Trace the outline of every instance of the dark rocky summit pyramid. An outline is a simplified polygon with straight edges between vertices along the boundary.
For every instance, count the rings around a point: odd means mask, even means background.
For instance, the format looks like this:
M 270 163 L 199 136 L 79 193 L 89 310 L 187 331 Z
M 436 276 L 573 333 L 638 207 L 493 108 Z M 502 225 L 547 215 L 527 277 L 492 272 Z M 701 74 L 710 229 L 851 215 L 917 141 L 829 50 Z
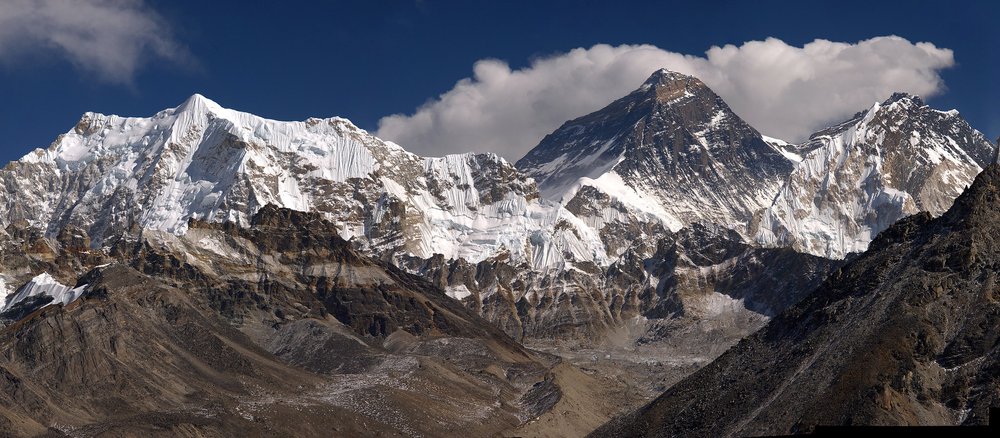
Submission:
M 722 99 L 697 78 L 666 70 L 659 70 L 633 92 L 598 111 L 570 121 L 548 136 L 516 164 L 519 169 L 536 179 L 543 196 L 569 202 L 579 185 L 580 177 L 603 181 L 605 190 L 633 189 L 652 207 L 646 210 L 663 210 L 666 220 L 678 228 L 693 222 L 722 223 L 730 219 L 735 223 L 746 223 L 755 211 L 768 205 L 793 165 L 778 150 L 766 142 L 760 134 L 734 113 Z

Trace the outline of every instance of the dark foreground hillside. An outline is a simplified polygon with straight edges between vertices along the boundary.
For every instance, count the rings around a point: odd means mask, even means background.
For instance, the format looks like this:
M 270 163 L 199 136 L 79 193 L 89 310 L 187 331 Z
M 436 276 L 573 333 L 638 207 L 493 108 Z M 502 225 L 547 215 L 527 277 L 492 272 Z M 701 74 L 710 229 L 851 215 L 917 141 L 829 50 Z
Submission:
M 320 215 L 266 207 L 254 217 L 251 228 L 194 222 L 183 238 L 163 233 L 144 233 L 141 240 L 118 243 L 105 264 L 80 277 L 76 284 L 85 292 L 69 305 L 48 305 L 44 296 L 27 299 L 0 315 L 6 325 L 0 332 L 0 436 L 35 436 L 41 434 L 80 436 L 272 436 L 449 435 L 461 430 L 478 437 L 508 430 L 574 399 L 557 382 L 590 379 L 552 357 L 527 350 L 428 282 L 355 252 Z M 64 244 L 57 254 L 33 249 L 8 253 L 5 263 L 45 268 L 61 279 L 71 275 L 72 258 L 93 256 Z M 577 434 L 592 429 L 602 418 L 597 416 Z M 587 390 L 571 393 L 587 398 Z

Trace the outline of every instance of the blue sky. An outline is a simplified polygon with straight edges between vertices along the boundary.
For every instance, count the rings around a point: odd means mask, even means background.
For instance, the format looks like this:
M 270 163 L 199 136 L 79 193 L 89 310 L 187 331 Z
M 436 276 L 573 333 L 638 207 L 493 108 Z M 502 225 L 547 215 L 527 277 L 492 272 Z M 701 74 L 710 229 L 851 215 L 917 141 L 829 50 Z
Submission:
M 593 2 L 359 1 L 355 2 L 149 1 L 115 24 L 135 18 L 136 25 L 116 30 L 97 49 L 53 38 L 43 22 L 19 29 L 9 24 L 24 22 L 23 10 L 0 5 L 0 50 L 0 163 L 15 159 L 34 148 L 47 146 L 57 135 L 70 129 L 85 111 L 144 116 L 179 104 L 192 93 L 199 92 L 227 107 L 282 120 L 300 120 L 312 116 L 344 116 L 366 129 L 378 131 L 380 119 L 393 114 L 412 114 L 422 105 L 430 103 L 454 87 L 457 81 L 474 76 L 473 66 L 482 59 L 505 61 L 510 70 L 533 69 L 540 60 L 562 57 L 574 48 L 649 44 L 665 52 L 703 57 L 710 47 L 774 38 L 795 49 L 820 39 L 853 44 L 878 36 L 897 35 L 912 43 L 927 42 L 953 53 L 951 66 L 931 68 L 944 82 L 927 102 L 943 109 L 957 108 L 977 128 L 994 140 L 1000 133 L 996 72 L 1000 70 L 1000 33 L 995 22 L 1000 12 L 997 2 L 972 2 L 949 5 L 943 2 L 736 2 Z M 419 153 L 491 149 L 515 160 L 530 140 L 558 121 L 522 129 L 517 119 L 504 126 L 504 117 L 490 117 L 494 129 L 532 132 L 510 140 L 509 148 L 491 132 L 474 133 L 480 122 L 451 137 L 428 133 L 409 137 Z M 597 109 L 608 96 L 598 93 L 587 100 L 563 102 L 560 108 L 537 118 L 569 118 Z M 602 76 L 602 81 L 623 81 L 627 84 L 582 80 L 578 87 L 608 87 L 608 93 L 635 88 L 634 75 Z M 727 92 L 744 101 L 737 110 L 740 114 L 756 112 L 751 93 L 743 93 L 736 84 Z M 97 14 L 115 1 L 79 0 Z M 561 84 L 548 100 L 570 99 L 574 94 Z M 819 114 L 807 120 L 814 125 L 848 110 L 839 108 L 834 114 Z M 89 24 L 103 19 L 69 12 L 70 17 Z M 550 102 L 527 100 L 525 111 L 547 106 Z M 577 86 L 574 76 L 551 78 L 544 79 Z M 892 58 L 894 48 L 871 55 Z M 755 114 L 766 125 L 780 122 Z M 824 103 L 809 93 L 813 107 Z M 547 96 L 551 84 L 534 93 Z

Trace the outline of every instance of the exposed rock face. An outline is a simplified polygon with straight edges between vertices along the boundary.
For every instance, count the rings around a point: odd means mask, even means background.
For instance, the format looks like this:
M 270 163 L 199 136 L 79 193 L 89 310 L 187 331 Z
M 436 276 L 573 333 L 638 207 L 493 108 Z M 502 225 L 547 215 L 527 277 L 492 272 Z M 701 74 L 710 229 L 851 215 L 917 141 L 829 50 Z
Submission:
M 640 299 L 647 307 L 643 315 L 651 318 L 671 314 L 705 316 L 726 311 L 725 305 L 739 307 L 767 317 L 774 316 L 802 298 L 841 264 L 837 261 L 803 254 L 787 249 L 756 248 L 743 242 L 736 232 L 719 227 L 711 228 L 695 225 L 661 241 L 654 256 L 645 261 L 646 268 L 655 282 L 656 298 Z
M 915 96 L 896 94 L 842 124 L 813 134 L 809 143 L 798 147 L 804 154 L 771 206 L 754 225 L 757 241 L 770 246 L 788 246 L 797 250 L 827 257 L 842 258 L 848 253 L 864 251 L 874 236 L 902 217 L 925 210 L 935 216 L 942 214 L 983 168 L 994 161 L 997 149 L 981 133 L 973 129 L 954 111 L 945 112 L 932 109 Z
M 740 314 L 751 322 L 734 329 L 734 340 L 760 327 L 766 320 L 804 296 L 842 262 L 799 253 L 788 249 L 757 248 L 743 242 L 738 233 L 724 228 L 695 225 L 675 233 L 663 231 L 662 238 L 655 242 L 636 242 L 614 263 L 606 268 L 591 265 L 553 275 L 543 275 L 496 260 L 489 260 L 474 264 L 458 261 L 411 259 L 403 263 L 407 268 L 429 279 L 444 290 L 464 292 L 458 297 L 516 338 L 528 337 L 554 339 L 598 339 L 607 331 L 637 317 L 653 319 L 666 318 L 710 319 Z
M 271 434 L 309 436 L 374 434 L 439 435 L 459 429 L 475 434 L 489 434 L 514 427 L 549 410 L 562 396 L 553 374 L 554 358 L 528 351 L 433 285 L 383 262 L 363 256 L 338 235 L 339 229 L 319 214 L 264 207 L 249 222 L 249 227 L 193 221 L 183 236 L 147 230 L 140 241 L 120 240 L 107 256 L 122 261 L 90 271 L 74 284 L 83 294 L 71 303 L 42 307 L 0 330 L 0 370 L 7 385 L 0 399 L 0 422 L 4 430 L 23 435 L 39 434 L 50 427 L 75 434 Z
M 661 69 L 652 75 L 639 89 L 596 112 L 568 122 L 551 134 L 517 163 L 517 167 L 537 180 L 543 196 L 567 203 L 580 195 L 590 202 L 601 202 L 597 193 L 580 191 L 580 187 L 591 186 L 640 212 L 654 215 L 675 231 L 693 222 L 731 224 L 741 230 L 756 211 L 769 205 L 792 165 L 779 151 L 764 141 L 761 135 L 732 112 L 726 103 L 698 79 Z
M 672 388 L 646 407 L 602 427 L 593 436 L 718 436 L 777 435 L 808 431 L 816 425 L 867 424 L 871 425 L 986 424 L 990 407 L 1000 403 L 997 375 L 1000 368 L 1000 306 L 996 299 L 996 273 L 1000 258 L 1000 165 L 988 167 L 943 216 L 935 219 L 926 213 L 914 215 L 888 228 L 873 241 L 868 251 L 828 278 L 813 294 L 772 320 L 764 329 L 745 339 L 721 357 Z

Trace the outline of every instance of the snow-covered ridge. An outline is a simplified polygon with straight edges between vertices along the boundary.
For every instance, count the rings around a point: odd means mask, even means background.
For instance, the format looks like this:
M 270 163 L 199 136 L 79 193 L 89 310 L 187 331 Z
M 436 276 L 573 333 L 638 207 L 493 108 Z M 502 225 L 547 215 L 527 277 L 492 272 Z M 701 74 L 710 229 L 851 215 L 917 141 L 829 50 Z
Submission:
M 755 240 L 767 246 L 790 246 L 800 251 L 840 259 L 849 253 L 864 251 L 877 234 L 902 217 L 921 211 L 928 211 L 935 215 L 943 213 L 986 165 L 993 161 L 997 147 L 959 117 L 956 111 L 936 111 L 924 104 L 918 97 L 897 93 L 882 103 L 877 102 L 847 122 L 814 134 L 809 142 L 794 148 L 807 151 L 788 178 L 771 207 L 764 211 L 755 233 Z
M 40 296 L 47 296 L 52 297 L 52 301 L 45 305 L 47 306 L 59 304 L 66 305 L 78 299 L 86 290 L 86 285 L 74 288 L 61 284 L 47 273 L 43 272 L 35 277 L 23 286 L 13 293 L 5 296 L 3 303 L 0 303 L 0 313 L 9 310 L 17 304 L 31 297 Z M 0 287 L 5 287 L 1 282 Z
M 497 154 L 462 154 L 425 159 L 368 133 L 342 118 L 313 119 L 297 122 L 276 121 L 225 108 L 197 93 L 176 108 L 164 110 L 148 118 L 110 116 L 87 112 L 72 130 L 60 136 L 48 149 L 38 149 L 0 171 L 0 200 L 14 207 L 0 215 L 0 226 L 23 220 L 53 236 L 68 224 L 86 230 L 94 246 L 100 246 L 121 235 L 141 228 L 184 234 L 190 219 L 235 222 L 244 226 L 259 208 L 268 204 L 304 211 L 318 211 L 342 226 L 342 236 L 377 253 L 408 253 L 426 258 L 438 252 L 449 258 L 464 258 L 474 262 L 501 254 L 540 268 L 560 266 L 571 256 L 593 261 L 603 258 L 603 250 L 590 230 L 553 230 L 557 222 L 576 223 L 562 206 L 540 202 L 535 184 Z

